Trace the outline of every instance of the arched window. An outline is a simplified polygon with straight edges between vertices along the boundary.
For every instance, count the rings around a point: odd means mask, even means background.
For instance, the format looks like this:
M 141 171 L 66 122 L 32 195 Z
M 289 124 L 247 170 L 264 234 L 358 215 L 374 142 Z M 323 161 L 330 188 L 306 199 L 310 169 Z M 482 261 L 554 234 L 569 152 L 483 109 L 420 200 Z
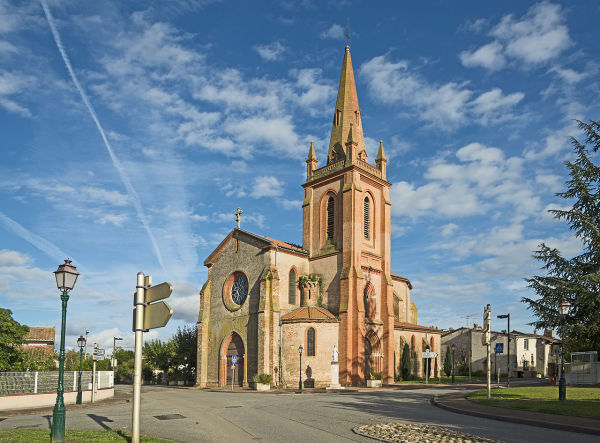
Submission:
M 363 207 L 364 211 L 364 238 L 368 240 L 370 237 L 370 203 L 368 197 L 364 197 L 364 203 Z
M 365 317 L 369 316 L 368 315 L 368 286 L 365 286 L 363 293 L 364 311 Z
M 335 202 L 333 197 L 329 197 L 327 204 L 327 219 L 326 236 L 327 240 L 333 240 L 334 234 L 334 210 Z
M 315 356 L 315 332 L 314 328 L 309 328 L 307 331 L 307 341 L 306 339 L 307 347 L 307 356 Z
M 289 292 L 288 303 L 291 304 L 295 304 L 296 302 L 296 273 L 294 269 L 292 268 L 289 273 Z

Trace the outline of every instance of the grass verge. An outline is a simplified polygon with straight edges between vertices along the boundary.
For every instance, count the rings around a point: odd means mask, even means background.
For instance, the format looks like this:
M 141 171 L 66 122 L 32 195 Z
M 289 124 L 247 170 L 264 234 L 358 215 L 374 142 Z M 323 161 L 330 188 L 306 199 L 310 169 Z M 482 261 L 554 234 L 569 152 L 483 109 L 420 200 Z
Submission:
M 600 388 L 572 387 L 567 387 L 567 400 L 563 402 L 558 401 L 558 386 L 539 386 L 536 387 L 495 388 L 491 390 L 491 400 L 486 399 L 486 390 L 480 390 L 470 393 L 467 398 L 478 403 L 507 408 L 555 414 L 589 417 L 600 419 Z
M 437 377 L 429 377 L 429 384 L 452 384 L 452 377 L 442 376 L 441 378 Z M 404 383 L 408 384 L 417 383 L 425 383 L 425 378 L 412 379 L 396 381 L 396 383 Z M 469 383 L 469 376 L 455 376 L 455 383 Z M 477 382 L 486 381 L 486 378 L 476 376 L 472 376 L 471 382 Z
M 65 442 L 89 443 L 122 442 L 131 442 L 131 436 L 125 432 L 119 431 L 77 430 L 65 430 Z M 4 430 L 0 431 L 0 442 L 46 443 L 50 440 L 51 430 L 35 429 L 14 429 L 10 430 Z M 140 442 L 149 443 L 175 443 L 171 440 L 146 436 L 140 436 Z

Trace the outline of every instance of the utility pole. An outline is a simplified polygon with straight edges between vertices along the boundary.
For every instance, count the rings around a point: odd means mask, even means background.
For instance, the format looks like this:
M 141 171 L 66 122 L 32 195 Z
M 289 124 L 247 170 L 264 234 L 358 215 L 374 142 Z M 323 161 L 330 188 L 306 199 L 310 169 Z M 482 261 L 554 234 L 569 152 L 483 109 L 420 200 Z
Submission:
M 85 349 L 84 354 L 85 352 L 85 358 L 87 358 L 87 349 L 88 335 L 90 331 L 88 330 L 86 330 L 85 333 Z

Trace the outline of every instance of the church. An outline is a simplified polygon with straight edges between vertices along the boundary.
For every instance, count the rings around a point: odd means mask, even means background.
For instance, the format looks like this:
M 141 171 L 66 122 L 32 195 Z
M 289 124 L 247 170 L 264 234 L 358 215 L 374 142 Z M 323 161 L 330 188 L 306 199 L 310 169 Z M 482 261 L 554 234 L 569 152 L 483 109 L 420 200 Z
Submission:
M 303 233 L 301 246 L 240 229 L 238 208 L 238 227 L 230 232 L 204 262 L 208 269 L 208 279 L 201 289 L 198 331 L 197 385 L 201 387 L 234 385 L 251 387 L 257 374 L 271 374 L 273 385 L 297 387 L 301 378 L 304 387 L 321 387 L 333 385 L 332 367 L 335 363 L 340 386 L 364 386 L 367 379 L 381 379 L 383 383 L 393 383 L 395 376 L 400 375 L 403 349 L 407 343 L 410 349 L 412 375 L 423 378 L 427 367 L 433 377 L 440 372 L 440 330 L 418 325 L 416 307 L 411 300 L 412 285 L 408 278 L 391 271 L 391 205 L 389 194 L 391 183 L 386 180 L 387 159 L 381 141 L 374 166 L 368 162 L 349 45 L 345 47 L 326 163 L 319 167 L 312 141 L 308 151 L 302 208 Z M 427 349 L 439 353 L 437 358 L 424 360 L 421 353 Z

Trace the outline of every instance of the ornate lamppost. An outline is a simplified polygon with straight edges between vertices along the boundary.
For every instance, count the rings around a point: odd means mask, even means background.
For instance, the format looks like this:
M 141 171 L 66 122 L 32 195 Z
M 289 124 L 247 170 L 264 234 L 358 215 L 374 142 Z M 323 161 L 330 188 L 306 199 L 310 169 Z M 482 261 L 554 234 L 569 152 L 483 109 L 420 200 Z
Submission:
M 510 313 L 507 314 L 497 315 L 497 318 L 502 319 L 506 318 L 507 320 L 507 374 L 507 387 L 511 386 L 510 385 L 510 340 L 511 342 L 510 335 Z
M 64 442 L 65 430 L 65 408 L 63 396 L 64 388 L 63 384 L 64 372 L 65 346 L 66 314 L 69 295 L 69 291 L 72 290 L 79 275 L 75 266 L 71 265 L 71 260 L 66 259 L 64 264 L 59 265 L 58 269 L 54 272 L 58 289 L 62 292 L 61 296 L 62 306 L 61 339 L 59 357 L 59 374 L 57 392 L 57 397 L 53 413 L 51 436 L 51 442 Z
M 456 345 L 454 344 L 451 345 L 452 355 L 452 384 L 454 384 L 455 380 L 455 355 Z
M 301 393 L 302 391 L 302 364 L 301 362 L 303 350 L 303 346 L 301 344 L 298 349 L 300 361 L 299 370 L 299 389 Z
M 559 306 L 559 311 L 561 318 L 562 331 L 561 336 L 561 375 L 559 381 L 559 401 L 563 402 L 566 401 L 566 381 L 564 373 L 565 372 L 564 357 L 565 319 L 569 312 L 571 305 L 567 299 L 563 299 Z
M 77 393 L 76 404 L 82 404 L 82 393 L 81 384 L 82 372 L 83 350 L 86 343 L 86 339 L 82 336 L 80 336 L 77 341 L 77 344 L 80 349 L 80 366 L 78 376 L 78 389 Z

